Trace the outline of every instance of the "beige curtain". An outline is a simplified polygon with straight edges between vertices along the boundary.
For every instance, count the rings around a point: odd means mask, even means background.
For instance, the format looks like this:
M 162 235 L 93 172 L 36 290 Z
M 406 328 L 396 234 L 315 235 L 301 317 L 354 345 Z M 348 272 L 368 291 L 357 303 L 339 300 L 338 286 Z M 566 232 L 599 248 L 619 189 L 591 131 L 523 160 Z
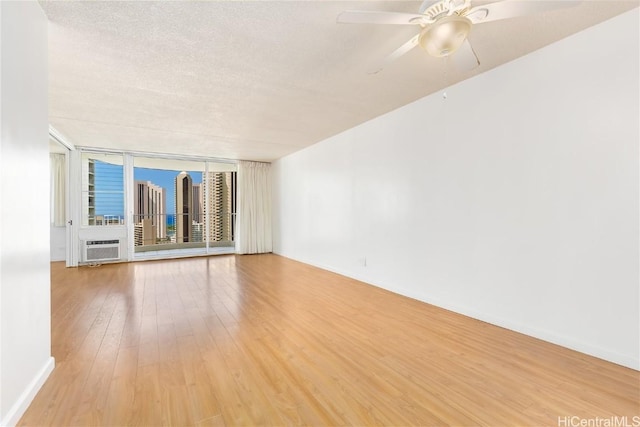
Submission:
M 66 173 L 65 154 L 51 153 L 50 156 L 50 187 L 51 223 L 55 226 L 65 226 L 66 218 L 66 210 L 65 179 Z
M 237 187 L 237 213 L 236 224 L 237 228 L 236 253 L 243 254 L 267 253 L 272 251 L 271 195 L 271 187 L 270 164 L 265 163 L 242 161 L 238 163 Z

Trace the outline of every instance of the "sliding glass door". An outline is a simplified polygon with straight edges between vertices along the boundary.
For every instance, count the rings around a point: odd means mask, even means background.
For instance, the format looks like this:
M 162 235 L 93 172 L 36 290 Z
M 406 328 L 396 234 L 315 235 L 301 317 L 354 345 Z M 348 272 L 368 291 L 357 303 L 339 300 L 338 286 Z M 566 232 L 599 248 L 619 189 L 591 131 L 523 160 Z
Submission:
M 133 156 L 133 225 L 133 243 L 135 258 L 142 258 L 172 256 L 233 251 L 235 230 L 236 180 L 235 164 L 153 157 Z

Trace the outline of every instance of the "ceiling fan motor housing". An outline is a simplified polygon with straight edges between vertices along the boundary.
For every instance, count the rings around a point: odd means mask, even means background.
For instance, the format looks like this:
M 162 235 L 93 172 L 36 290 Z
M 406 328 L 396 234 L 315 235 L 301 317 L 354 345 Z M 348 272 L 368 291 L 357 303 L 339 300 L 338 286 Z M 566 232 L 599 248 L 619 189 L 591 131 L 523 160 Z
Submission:
M 469 19 L 454 14 L 450 16 L 446 16 L 439 19 L 434 23 L 425 27 L 421 32 L 419 38 L 419 44 L 424 49 L 432 56 L 438 57 L 442 57 L 450 55 L 456 51 L 462 44 L 471 30 L 472 24 Z

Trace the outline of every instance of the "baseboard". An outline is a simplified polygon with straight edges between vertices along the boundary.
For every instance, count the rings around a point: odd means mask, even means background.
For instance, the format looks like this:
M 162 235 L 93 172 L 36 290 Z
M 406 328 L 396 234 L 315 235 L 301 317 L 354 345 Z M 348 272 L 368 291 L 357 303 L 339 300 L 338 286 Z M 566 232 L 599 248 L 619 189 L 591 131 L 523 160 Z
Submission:
M 29 384 L 16 402 L 12 406 L 4 418 L 0 422 L 0 427 L 11 426 L 15 426 L 23 415 L 35 397 L 38 392 L 53 370 L 55 366 L 55 359 L 51 356 Z

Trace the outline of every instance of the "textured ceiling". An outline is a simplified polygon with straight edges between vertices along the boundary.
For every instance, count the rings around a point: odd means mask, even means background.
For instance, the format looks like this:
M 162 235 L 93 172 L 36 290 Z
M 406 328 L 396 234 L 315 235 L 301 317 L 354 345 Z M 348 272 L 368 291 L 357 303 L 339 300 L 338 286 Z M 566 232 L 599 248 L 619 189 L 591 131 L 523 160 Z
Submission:
M 638 0 L 628 1 L 586 1 L 568 9 L 474 26 L 469 38 L 482 64 L 475 71 L 461 73 L 417 48 L 376 75 L 365 72 L 417 32 L 414 26 L 352 25 L 336 24 L 336 16 L 343 10 L 351 9 L 417 12 L 420 1 L 368 1 L 348 2 L 326 1 L 40 1 L 49 19 L 50 71 L 50 124 L 76 145 L 139 151 L 250 160 L 271 161 L 319 141 L 455 83 L 488 70 L 639 5 Z

